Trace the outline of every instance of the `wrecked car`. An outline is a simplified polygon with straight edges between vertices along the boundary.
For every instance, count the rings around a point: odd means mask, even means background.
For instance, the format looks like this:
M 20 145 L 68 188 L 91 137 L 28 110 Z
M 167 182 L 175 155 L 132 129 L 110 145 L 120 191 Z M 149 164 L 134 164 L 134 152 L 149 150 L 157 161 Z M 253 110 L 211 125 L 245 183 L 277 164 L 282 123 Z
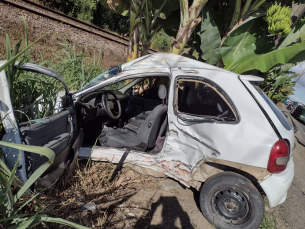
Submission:
M 167 176 L 179 182 L 186 187 L 200 190 L 200 205 L 203 215 L 218 228 L 258 228 L 264 217 L 265 206 L 263 196 L 267 197 L 270 207 L 274 207 L 284 202 L 294 176 L 293 150 L 295 146 L 293 129 L 277 106 L 258 88 L 263 79 L 255 76 L 238 74 L 185 57 L 167 53 L 154 53 L 108 70 L 95 78 L 81 89 L 73 93 L 65 86 L 65 93 L 55 114 L 38 121 L 32 120 L 27 123 L 16 123 L 8 89 L 5 71 L 1 71 L 0 80 L 0 110 L 6 132 L 3 141 L 49 147 L 57 154 L 52 167 L 37 182 L 46 187 L 54 183 L 63 172 L 69 161 L 74 161 L 78 158 L 90 158 L 96 161 L 104 161 L 130 167 L 138 172 L 156 177 Z M 23 152 L 16 174 L 24 181 L 44 162 L 45 157 Z M 59 74 L 51 70 L 31 64 L 24 64 L 18 67 L 26 71 L 35 71 L 58 79 L 65 85 Z M 2 147 L 9 166 L 12 167 L 16 161 L 17 152 L 7 147 Z

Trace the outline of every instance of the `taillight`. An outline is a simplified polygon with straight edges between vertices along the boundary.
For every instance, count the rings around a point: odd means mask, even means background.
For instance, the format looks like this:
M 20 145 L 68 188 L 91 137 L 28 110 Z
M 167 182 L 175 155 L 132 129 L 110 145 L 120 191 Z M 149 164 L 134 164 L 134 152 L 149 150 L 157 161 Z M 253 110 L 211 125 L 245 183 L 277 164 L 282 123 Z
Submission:
M 267 170 L 271 173 L 277 173 L 281 172 L 285 170 L 288 162 L 289 160 L 289 146 L 287 142 L 285 140 L 281 139 L 275 143 L 271 151 L 269 159 L 268 164 Z

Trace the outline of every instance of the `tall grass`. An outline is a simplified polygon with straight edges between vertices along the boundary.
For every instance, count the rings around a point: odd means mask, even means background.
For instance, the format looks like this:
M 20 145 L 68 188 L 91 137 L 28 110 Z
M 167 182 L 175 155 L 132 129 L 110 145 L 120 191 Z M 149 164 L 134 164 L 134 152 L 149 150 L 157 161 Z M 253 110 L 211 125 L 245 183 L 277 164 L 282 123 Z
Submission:
M 31 57 L 31 52 L 28 50 L 20 56 L 18 60 L 21 63 L 15 67 L 13 62 L 6 67 L 6 71 L 10 89 L 12 104 L 15 111 L 15 115 L 18 123 L 28 121 L 28 119 L 38 119 L 52 115 L 54 113 L 57 94 L 60 90 L 64 90 L 62 84 L 54 78 L 33 72 L 27 72 L 19 69 L 18 66 L 24 63 L 34 63 Z M 41 61 L 36 64 L 50 68 L 60 73 L 63 77 L 70 90 L 78 90 L 92 79 L 102 72 L 101 64 L 101 60 L 103 56 L 103 50 L 101 50 L 97 53 L 87 52 L 84 48 L 77 52 L 77 48 L 74 44 L 70 45 L 67 42 L 58 44 L 58 49 L 54 54 L 52 59 L 44 60 L 41 54 Z M 26 23 L 25 24 L 25 33 L 23 38 L 12 49 L 10 37 L 6 33 L 6 60 L 10 59 L 17 54 L 21 46 L 24 49 L 28 47 L 28 37 Z
M 89 52 L 89 55 L 87 55 L 86 51 L 87 50 L 83 49 L 77 53 L 76 48 L 77 48 L 75 44 L 69 46 L 67 42 L 63 42 L 65 43 L 60 43 L 58 48 L 58 52 L 54 54 L 54 59 L 49 61 L 49 68 L 50 68 L 58 72 L 62 75 L 70 90 L 78 90 L 102 72 L 101 63 L 103 56 L 103 48 L 97 53 L 93 52 Z
M 41 222 L 53 222 L 67 225 L 74 228 L 87 229 L 89 228 L 60 218 L 53 218 L 43 214 L 44 209 L 40 208 L 36 201 L 37 201 L 36 197 L 41 193 L 30 193 L 29 189 L 36 181 L 50 166 L 53 162 L 55 155 L 53 151 L 46 147 L 28 146 L 21 144 L 8 143 L 0 141 L 0 145 L 9 147 L 34 153 L 46 156 L 49 160 L 38 168 L 23 185 L 21 183 L 15 175 L 19 159 L 11 172 L 4 162 L 0 159 L 0 224 L 1 228 L 29 228 Z M 31 215 L 27 212 L 26 208 L 33 201 L 35 210 Z
M 25 33 L 22 39 L 12 49 L 9 34 L 6 34 L 6 54 L 7 62 L 0 67 L 0 72 L 5 68 L 10 89 L 10 96 L 15 113 L 17 122 L 28 121 L 28 119 L 35 119 L 44 117 L 53 114 L 55 105 L 56 95 L 63 88 L 58 81 L 50 77 L 31 72 L 26 72 L 19 69 L 19 66 L 24 62 L 28 62 L 33 63 L 29 49 L 35 42 L 29 45 L 26 24 L 25 22 Z M 29 178 L 24 185 L 15 177 L 18 161 L 11 172 L 4 162 L 2 150 L 0 147 L 0 228 L 25 228 L 32 227 L 42 222 L 53 222 L 62 224 L 76 228 L 88 228 L 60 218 L 52 218 L 44 214 L 45 210 L 39 207 L 37 196 L 41 193 L 30 193 L 29 189 L 36 181 L 49 167 L 53 162 L 55 155 L 53 151 L 45 147 L 29 146 L 5 142 L 0 141 L 0 145 L 25 151 L 40 154 L 49 158 L 49 161 L 38 168 Z M 59 52 L 65 53 L 55 55 L 54 59 L 42 61 L 37 64 L 46 66 L 59 71 L 63 74 L 67 74 L 65 78 L 72 89 L 77 89 L 85 84 L 102 71 L 100 64 L 101 51 L 92 61 L 86 61 L 85 51 L 77 54 L 75 45 L 71 51 L 69 47 L 66 43 L 60 46 Z M 0 139 L 4 133 L 2 123 L 0 118 Z M 19 63 L 16 67 L 15 62 L 18 59 Z M 29 205 L 33 208 L 29 211 Z

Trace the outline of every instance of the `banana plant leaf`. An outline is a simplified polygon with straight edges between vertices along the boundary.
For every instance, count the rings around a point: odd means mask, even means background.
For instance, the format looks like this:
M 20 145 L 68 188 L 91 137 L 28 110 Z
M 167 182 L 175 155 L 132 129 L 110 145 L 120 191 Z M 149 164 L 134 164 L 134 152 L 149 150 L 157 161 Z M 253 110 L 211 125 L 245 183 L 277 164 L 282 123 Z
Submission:
M 254 69 L 259 70 L 262 72 L 266 72 L 274 66 L 274 65 L 279 64 L 285 64 L 300 52 L 305 50 L 305 42 L 301 42 L 303 43 L 295 44 L 295 45 L 276 50 L 265 54 L 255 56 L 255 57 L 244 61 L 239 64 L 236 68 L 234 72 L 238 73 L 242 73 Z
M 248 21 L 248 22 L 241 25 L 235 30 L 233 31 L 220 48 L 220 50 L 224 64 L 225 64 L 225 69 L 230 70 L 234 69 L 237 65 L 246 60 L 250 59 L 259 54 L 263 54 L 272 50 L 273 44 L 269 41 L 264 39 L 265 31 L 264 27 L 267 28 L 267 26 L 261 26 L 267 23 L 260 17 L 258 18 L 253 17 L 253 19 Z
M 295 42 L 300 38 L 304 38 L 305 36 L 305 20 L 302 20 L 296 25 L 285 39 L 278 48 L 279 49 L 283 48 Z
M 220 49 L 219 51 L 219 46 L 221 42 L 221 39 L 219 31 L 217 26 L 212 18 L 208 7 L 204 7 L 202 11 L 202 18 L 201 29 L 199 33 L 197 34 L 199 35 L 201 39 L 201 43 L 200 48 L 202 51 L 202 58 L 206 60 L 206 63 L 214 65 L 215 64 L 220 60 L 221 56 Z
M 288 63 L 294 64 L 305 60 L 305 50 L 304 50 L 300 52 L 288 61 Z

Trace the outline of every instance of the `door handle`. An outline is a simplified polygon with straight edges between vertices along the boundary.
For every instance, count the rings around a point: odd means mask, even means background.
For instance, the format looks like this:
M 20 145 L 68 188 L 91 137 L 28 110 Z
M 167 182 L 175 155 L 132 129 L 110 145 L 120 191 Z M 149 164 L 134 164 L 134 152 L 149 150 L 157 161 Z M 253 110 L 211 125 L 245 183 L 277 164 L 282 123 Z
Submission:
M 73 133 L 73 121 L 72 123 L 73 120 L 71 115 L 68 116 L 68 121 L 70 124 L 70 129 L 72 135 Z

